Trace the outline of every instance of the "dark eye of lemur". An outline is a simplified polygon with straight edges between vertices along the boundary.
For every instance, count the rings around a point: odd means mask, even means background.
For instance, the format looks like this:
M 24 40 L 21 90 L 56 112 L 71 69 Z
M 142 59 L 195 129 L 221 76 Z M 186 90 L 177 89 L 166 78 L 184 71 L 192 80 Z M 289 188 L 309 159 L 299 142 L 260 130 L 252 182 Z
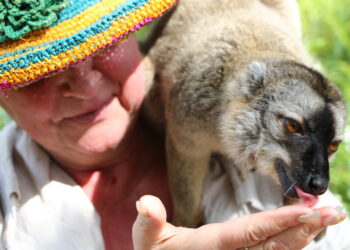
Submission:
M 297 133 L 301 134 L 303 133 L 303 129 L 301 125 L 301 124 L 294 120 L 290 118 L 283 118 L 284 127 L 289 131 L 293 133 Z
M 336 152 L 340 143 L 340 141 L 334 141 L 330 143 L 328 147 L 329 151 L 332 153 Z

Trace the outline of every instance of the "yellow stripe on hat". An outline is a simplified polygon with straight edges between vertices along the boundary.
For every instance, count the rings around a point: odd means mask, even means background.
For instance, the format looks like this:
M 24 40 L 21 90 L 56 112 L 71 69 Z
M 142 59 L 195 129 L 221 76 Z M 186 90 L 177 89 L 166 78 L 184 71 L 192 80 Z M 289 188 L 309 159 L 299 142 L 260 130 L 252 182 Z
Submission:
M 151 0 L 150 2 L 139 8 L 116 20 L 111 22 L 112 25 L 105 31 L 86 39 L 85 42 L 73 47 L 72 49 L 59 54 L 56 56 L 52 55 L 51 57 L 37 63 L 30 63 L 30 67 L 13 69 L 7 71 L 0 75 L 0 82 L 6 82 L 7 85 L 12 86 L 18 86 L 18 84 L 24 85 L 34 80 L 68 67 L 73 64 L 88 57 L 103 48 L 107 45 L 111 45 L 117 37 L 122 37 L 146 18 L 156 18 L 165 11 L 172 5 L 176 3 L 176 0 Z
M 83 12 L 77 15 L 70 19 L 64 21 L 56 25 L 56 26 L 38 30 L 33 31 L 24 37 L 16 41 L 10 40 L 4 42 L 0 44 L 0 55 L 2 55 L 6 52 L 11 52 L 13 51 L 31 47 L 38 47 L 33 50 L 28 51 L 28 53 L 46 48 L 44 47 L 38 48 L 42 44 L 60 39 L 66 38 L 73 35 L 79 31 L 84 29 L 90 26 L 101 19 L 102 16 L 112 13 L 116 8 L 126 2 L 126 0 L 103 0 L 88 8 Z M 10 57 L 6 57 L 0 60 L 0 63 L 2 63 L 18 57 L 18 55 Z M 21 53 L 21 55 L 25 55 L 27 53 Z

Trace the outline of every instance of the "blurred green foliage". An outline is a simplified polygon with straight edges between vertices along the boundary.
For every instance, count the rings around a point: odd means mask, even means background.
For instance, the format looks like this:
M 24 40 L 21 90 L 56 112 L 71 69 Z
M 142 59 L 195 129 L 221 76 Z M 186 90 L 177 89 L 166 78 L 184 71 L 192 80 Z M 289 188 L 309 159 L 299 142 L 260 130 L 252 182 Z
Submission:
M 304 42 L 308 49 L 320 64 L 321 70 L 325 75 L 340 87 L 347 103 L 348 114 L 350 110 L 350 15 L 349 0 L 299 0 L 299 4 L 300 8 L 303 26 Z M 332 163 L 331 172 L 331 190 L 340 195 L 348 211 L 350 211 L 350 119 L 350 115 L 348 115 L 348 119 L 347 125 L 344 136 L 344 141 L 338 151 L 336 158 Z
M 11 120 L 10 118 L 4 110 L 0 108 L 0 128 L 1 128 L 5 125 Z

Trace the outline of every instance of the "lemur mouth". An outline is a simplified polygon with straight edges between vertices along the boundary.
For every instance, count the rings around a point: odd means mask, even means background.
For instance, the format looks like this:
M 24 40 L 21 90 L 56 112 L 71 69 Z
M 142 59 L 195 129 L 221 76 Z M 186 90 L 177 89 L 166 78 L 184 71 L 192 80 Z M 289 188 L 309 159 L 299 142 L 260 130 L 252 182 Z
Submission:
M 279 162 L 278 162 L 275 167 L 277 172 L 279 176 L 280 182 L 283 188 L 284 194 L 284 196 L 289 196 L 287 197 L 299 199 L 302 201 L 300 203 L 304 205 L 309 207 L 313 207 L 317 202 L 319 197 L 305 192 L 300 188 L 296 186 L 296 182 L 292 183 L 291 182 L 290 178 L 287 173 L 283 165 L 283 163 Z
M 281 162 L 278 162 L 275 167 L 279 177 L 280 182 L 283 188 L 284 196 L 287 196 L 293 198 L 299 198 L 299 197 L 295 188 L 295 183 L 291 183 L 290 179 L 286 171 Z
M 318 196 L 316 195 L 309 194 L 305 192 L 301 189 L 298 187 L 295 188 L 298 196 L 301 201 L 302 204 L 307 206 L 309 207 L 313 207 L 318 201 Z

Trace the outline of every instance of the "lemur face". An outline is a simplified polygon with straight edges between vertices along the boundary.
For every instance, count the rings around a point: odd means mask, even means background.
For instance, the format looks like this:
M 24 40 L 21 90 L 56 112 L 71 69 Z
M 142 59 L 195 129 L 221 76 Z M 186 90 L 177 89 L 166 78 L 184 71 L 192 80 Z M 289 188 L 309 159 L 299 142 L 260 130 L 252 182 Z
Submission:
M 284 61 L 276 62 L 272 61 L 258 64 L 249 67 L 250 75 L 252 71 L 255 75 L 246 77 L 245 82 L 251 87 L 247 89 L 245 97 L 248 104 L 246 108 L 232 116 L 228 115 L 224 123 L 228 122 L 227 131 L 223 130 L 222 134 L 227 134 L 223 137 L 227 148 L 234 148 L 231 157 L 235 159 L 235 155 L 243 155 L 242 159 L 238 159 L 238 164 L 244 164 L 249 168 L 253 168 L 273 175 L 277 181 L 281 184 L 284 194 L 294 198 L 299 198 L 296 189 L 314 195 L 320 195 L 327 190 L 329 182 L 329 161 L 336 151 L 341 140 L 341 132 L 345 123 L 345 107 L 338 90 L 331 85 L 328 80 L 318 73 L 304 66 L 292 62 Z

